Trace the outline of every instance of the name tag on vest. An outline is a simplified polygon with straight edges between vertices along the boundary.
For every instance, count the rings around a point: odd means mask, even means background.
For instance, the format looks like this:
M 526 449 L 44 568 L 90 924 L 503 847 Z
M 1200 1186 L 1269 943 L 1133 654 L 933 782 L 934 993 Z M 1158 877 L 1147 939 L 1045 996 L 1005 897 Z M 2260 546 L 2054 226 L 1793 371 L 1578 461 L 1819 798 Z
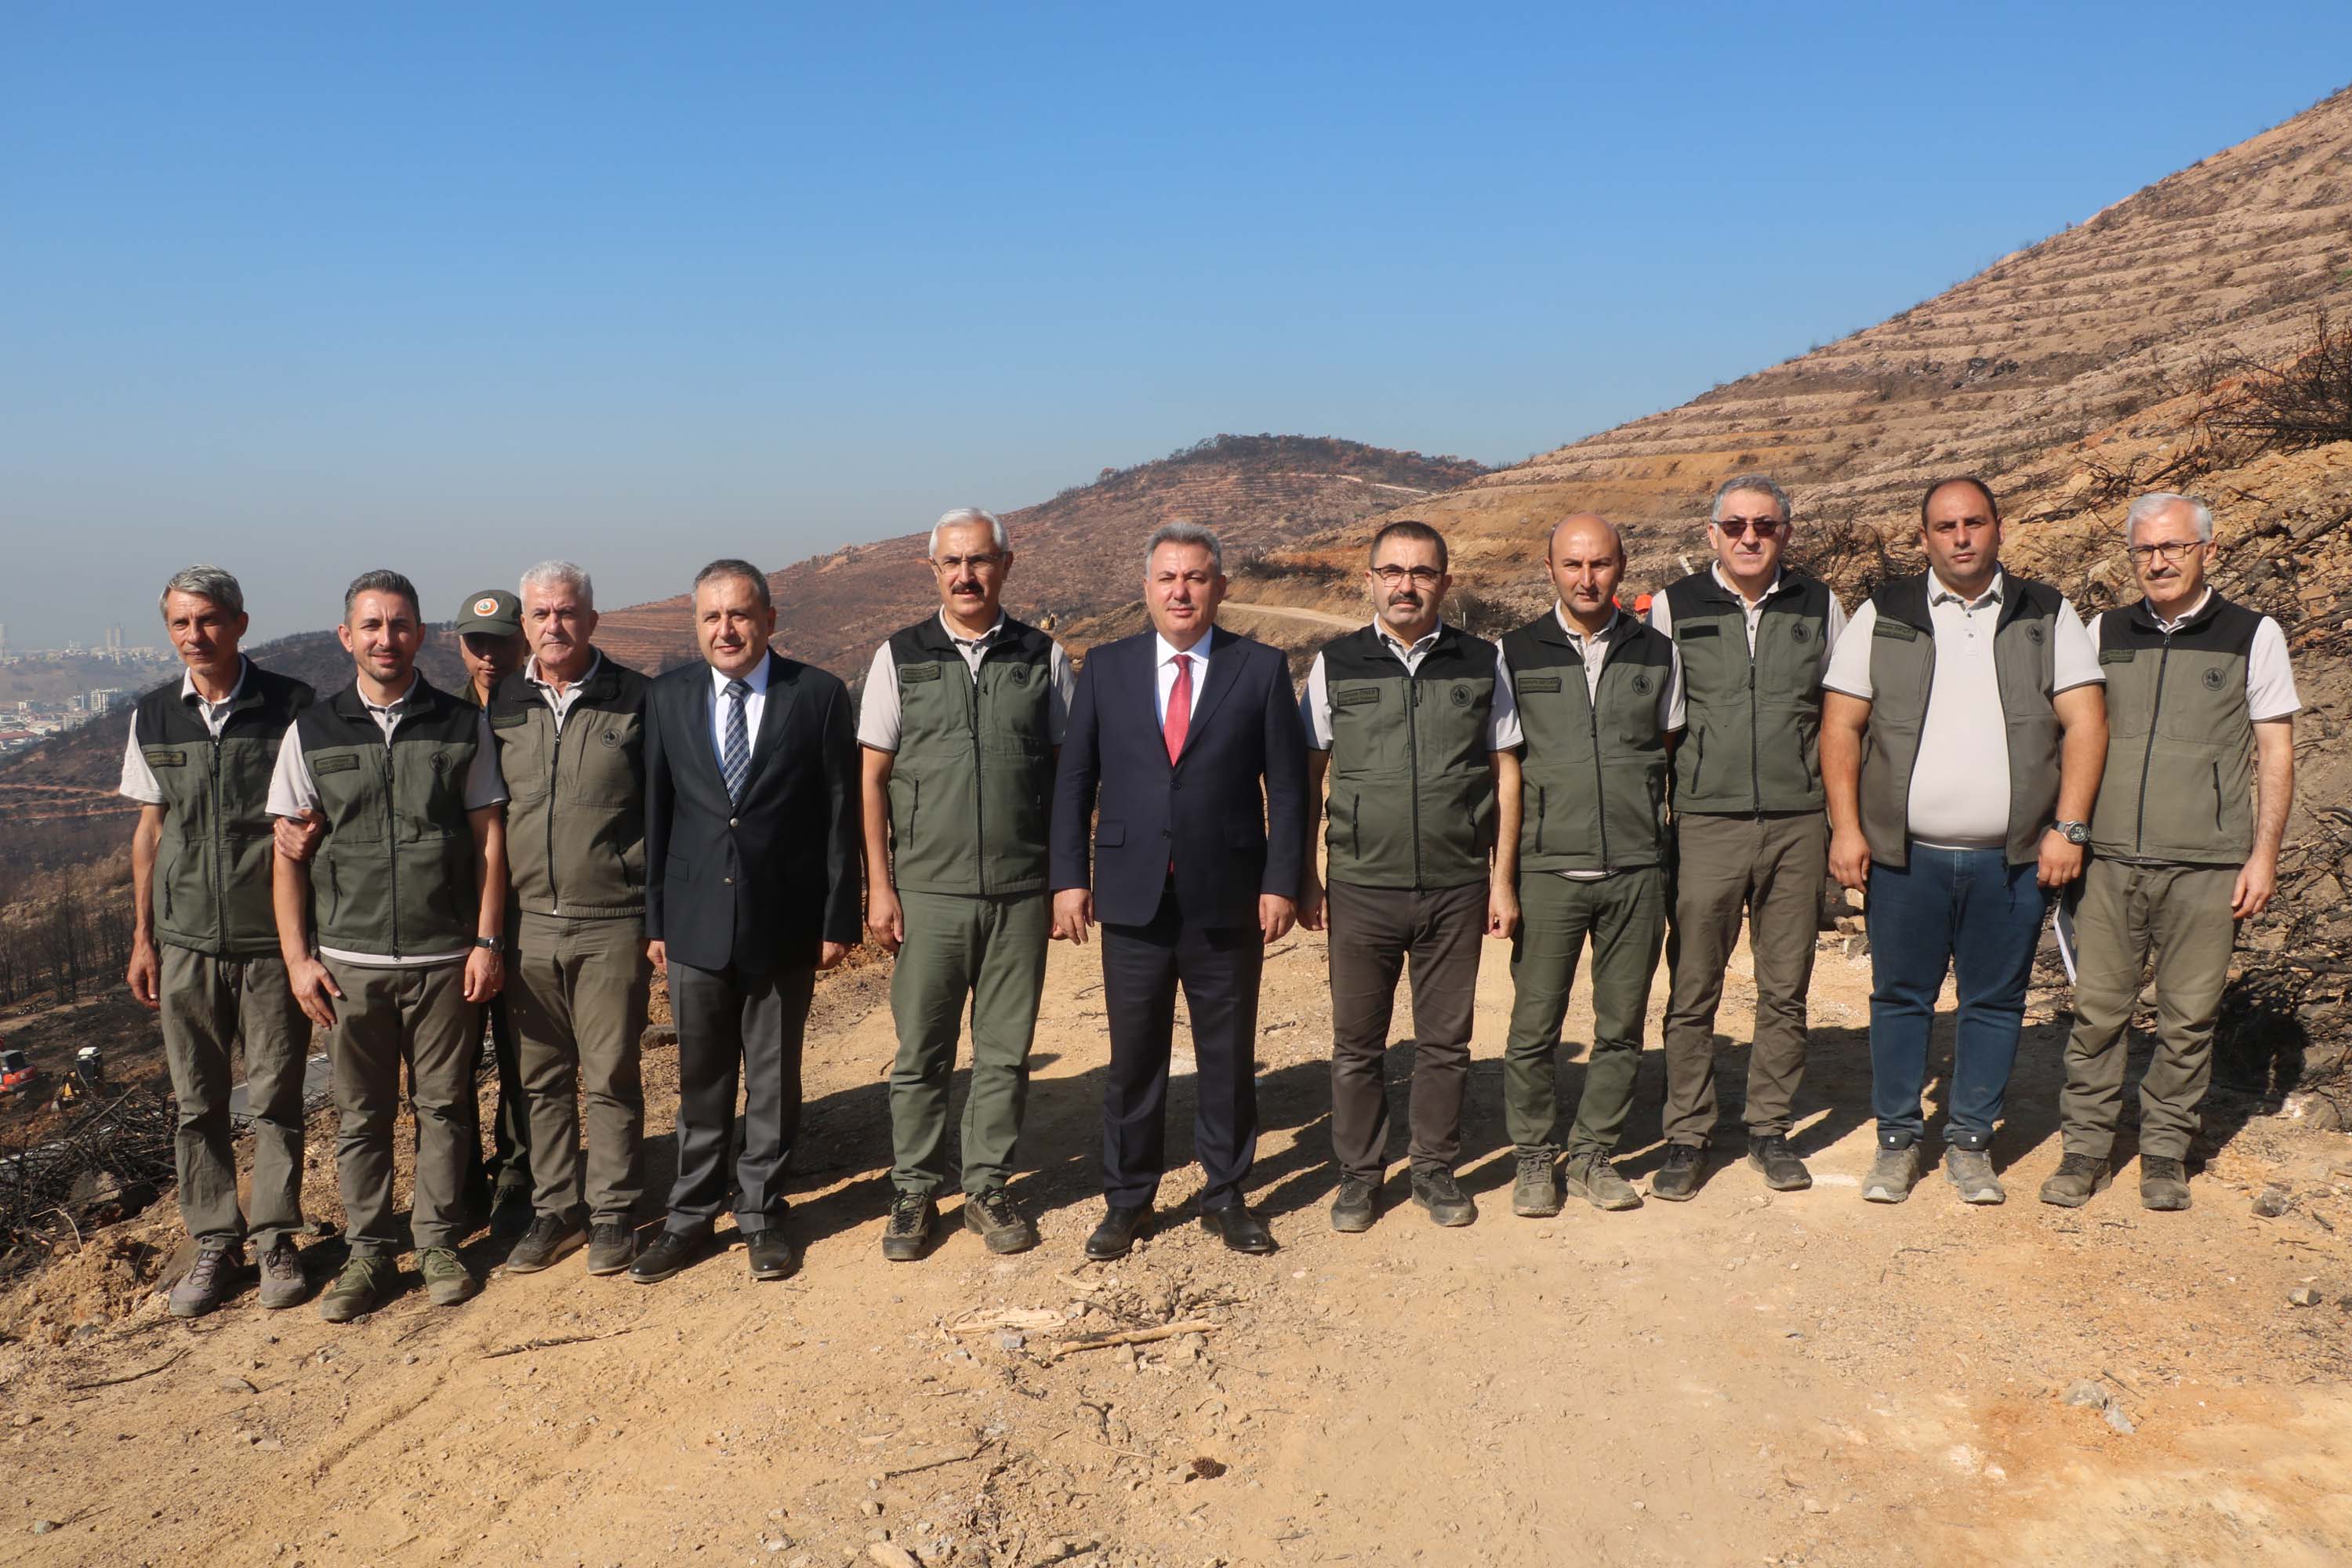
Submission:
M 142 748 L 142 756 L 151 766 L 172 767 L 184 766 L 186 762 L 186 753 L 184 750 L 170 749 Z
M 939 680 L 940 666 L 936 663 L 900 666 L 898 672 L 900 681 L 908 683 Z
M 501 714 L 493 714 L 488 721 L 494 730 L 520 727 L 527 723 L 530 716 L 526 712 L 513 712 Z
M 2134 660 L 2137 650 L 2129 647 L 2103 648 L 2099 654 L 2098 662 L 2104 665 L 2126 663 Z
M 1338 706 L 1346 707 L 1378 702 L 1380 699 L 1379 688 L 1367 686 L 1334 689 L 1331 694 L 1331 701 Z
M 310 765 L 313 774 L 350 771 L 359 767 L 361 760 L 355 755 L 346 752 L 320 756 L 312 760 Z
M 1518 677 L 1516 681 L 1517 689 L 1523 692 L 1557 693 L 1562 689 L 1561 677 L 1555 673 L 1539 675 L 1532 674 Z
M 1916 640 L 1920 634 L 1917 628 L 1902 621 L 1881 616 L 1874 621 L 1873 636 L 1907 641 Z
M 1721 626 L 1716 622 L 1705 621 L 1677 625 L 1674 631 L 1678 641 L 1706 637 L 1717 637 L 1721 635 Z

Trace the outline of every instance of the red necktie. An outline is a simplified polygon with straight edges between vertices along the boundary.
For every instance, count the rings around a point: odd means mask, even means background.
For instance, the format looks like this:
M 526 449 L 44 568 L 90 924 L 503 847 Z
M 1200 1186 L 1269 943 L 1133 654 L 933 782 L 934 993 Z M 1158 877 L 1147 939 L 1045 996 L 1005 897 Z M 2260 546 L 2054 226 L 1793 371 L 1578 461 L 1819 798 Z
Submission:
M 1170 762 L 1173 765 L 1181 756 L 1189 730 L 1192 687 L 1190 655 L 1180 653 L 1173 656 L 1177 672 L 1163 720 L 1163 735 Z

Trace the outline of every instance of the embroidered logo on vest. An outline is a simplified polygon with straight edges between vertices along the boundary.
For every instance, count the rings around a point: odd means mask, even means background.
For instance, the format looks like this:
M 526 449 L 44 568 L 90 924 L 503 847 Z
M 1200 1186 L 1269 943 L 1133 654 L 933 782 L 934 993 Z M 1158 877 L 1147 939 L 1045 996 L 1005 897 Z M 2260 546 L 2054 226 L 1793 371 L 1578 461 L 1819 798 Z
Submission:
M 1457 686 L 1453 689 L 1451 700 L 1455 707 L 1467 709 L 1471 704 L 1473 700 L 1468 687 Z
M 1790 634 L 1792 640 L 1801 642 L 1808 640 L 1810 636 L 1810 630 L 1807 625 L 1801 621 L 1792 621 L 1790 626 Z
M 1647 695 L 1652 689 L 1652 679 L 1647 672 L 1637 672 L 1633 676 L 1632 684 L 1633 691 L 1638 695 Z
M 2226 677 L 2223 669 L 2218 667 L 2209 667 L 2202 674 L 2202 682 L 2209 690 L 2221 690 L 2225 684 Z

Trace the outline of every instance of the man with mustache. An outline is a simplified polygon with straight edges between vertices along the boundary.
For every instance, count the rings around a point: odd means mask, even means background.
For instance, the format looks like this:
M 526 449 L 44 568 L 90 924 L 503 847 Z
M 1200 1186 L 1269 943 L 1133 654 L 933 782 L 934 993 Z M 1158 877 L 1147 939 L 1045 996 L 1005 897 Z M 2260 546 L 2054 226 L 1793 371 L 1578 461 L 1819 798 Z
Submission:
M 502 985 L 506 888 L 502 784 L 484 712 L 431 686 L 414 667 L 425 635 L 414 584 L 397 572 L 369 571 L 349 585 L 339 637 L 355 662 L 354 684 L 297 714 L 278 752 L 268 810 L 281 819 L 320 814 L 325 834 L 307 864 L 278 853 L 272 879 L 276 924 L 292 990 L 306 1013 L 326 1031 L 341 1129 L 337 1162 L 352 1255 L 319 1305 L 327 1321 L 348 1322 L 388 1302 L 397 1284 L 394 1260 L 405 1246 L 393 1201 L 394 1146 L 404 1068 L 417 1130 L 410 1227 L 429 1300 L 451 1306 L 476 1295 L 480 1284 L 455 1250 L 465 1228 L 464 1177 L 479 1147 L 474 1075 L 479 1012 Z
M 160 596 L 161 616 L 187 671 L 180 684 L 151 691 L 132 711 L 119 792 L 141 806 L 132 841 L 133 936 L 127 981 L 136 999 L 159 1014 L 178 1115 L 174 1156 L 178 1204 L 196 1256 L 167 1299 L 173 1317 L 200 1317 L 224 1300 L 249 1233 L 258 1248 L 259 1304 L 273 1310 L 299 1305 L 310 1289 L 293 1238 L 301 1229 L 305 1061 L 310 1029 L 289 989 L 272 910 L 268 782 L 283 735 L 314 697 L 308 684 L 266 670 L 238 651 L 248 621 L 238 580 L 216 566 L 194 566 L 171 577 Z M 239 1205 L 230 1107 L 232 1042 L 242 1042 L 255 1150 L 248 1215 Z
M 1879 1151 L 1861 1193 L 1867 1202 L 1902 1203 L 1916 1184 L 1930 1020 L 1948 972 L 1958 991 L 1944 1171 L 1967 1204 L 2000 1204 L 2006 1196 L 1989 1155 L 2019 1042 L 2032 961 L 2051 896 L 2080 875 L 2107 740 L 2097 654 L 2073 607 L 2053 587 L 2005 574 L 1998 563 L 2002 524 L 1990 487 L 1973 476 L 1937 481 L 1923 494 L 1920 540 L 1928 569 L 1883 586 L 1855 614 L 1826 675 L 1820 760 L 1832 831 L 1829 868 L 1843 887 L 1865 890 L 1874 974 L 1870 1045 Z
M 1056 935 L 1082 943 L 1097 917 L 1104 930 L 1103 973 L 1111 1048 L 1104 1094 L 1105 1218 L 1085 1243 L 1090 1259 L 1122 1258 L 1151 1225 L 1153 1199 L 1165 1168 L 1164 1121 L 1177 986 L 1186 994 L 1197 1065 L 1195 1147 L 1203 1173 L 1201 1220 L 1234 1251 L 1263 1255 L 1276 1250 L 1271 1230 L 1244 1202 L 1256 1135 L 1255 1018 L 1265 949 L 1292 929 L 1307 848 L 1304 738 L 1285 659 L 1278 650 L 1214 626 L 1227 587 L 1217 535 L 1193 523 L 1167 522 L 1148 539 L 1143 589 L 1153 630 L 1093 648 L 1077 682 L 1055 784 L 1050 871 Z
M 1680 661 L 1671 639 L 1616 606 L 1625 552 L 1619 531 L 1601 516 L 1582 512 L 1561 521 L 1549 534 L 1545 559 L 1557 598 L 1554 609 L 1501 639 L 1502 672 L 1514 698 L 1514 714 L 1498 727 L 1498 795 L 1503 832 L 1517 827 L 1517 880 L 1520 921 L 1511 957 L 1515 998 L 1504 1062 L 1507 1123 L 1517 1153 L 1512 1212 L 1526 1218 L 1559 1214 L 1563 1203 L 1557 1163 L 1556 1058 L 1579 960 L 1589 939 L 1592 951 L 1593 1039 L 1564 1165 L 1566 1186 L 1603 1211 L 1638 1208 L 1642 1198 L 1612 1163 L 1633 1098 L 1647 1000 L 1664 935 L 1667 897 L 1665 808 L 1671 746 L 1685 722 Z
M 704 567 L 693 583 L 693 617 L 702 661 L 667 671 L 653 682 L 646 758 L 646 931 L 649 961 L 667 973 L 678 1038 L 677 1167 L 666 1229 L 630 1266 L 630 1278 L 646 1285 L 667 1279 L 706 1255 L 730 1191 L 753 1281 L 782 1280 L 798 1268 L 799 1250 L 784 1226 L 784 1182 L 800 1118 L 802 1045 L 818 971 L 837 966 L 860 937 L 858 760 L 848 693 L 837 677 L 771 651 L 776 617 L 766 576 L 744 560 L 721 559 Z M 738 1082 L 744 1089 L 743 1140 L 734 1140 Z
M 2152 960 L 2159 1043 L 2139 1086 L 2140 1198 L 2147 1210 L 2186 1210 L 2190 1205 L 2186 1163 L 2211 1074 L 2211 1041 L 2240 922 L 2260 913 L 2271 900 L 2294 784 L 2294 716 L 2300 709 L 2284 637 L 2275 621 L 2224 599 L 2205 583 L 2213 551 L 2213 513 L 2202 500 L 2168 492 L 2139 496 L 2126 514 L 2126 544 L 2144 600 L 2098 616 L 2092 628 L 2105 681 L 2108 734 L 2105 765 L 2090 822 L 2092 852 L 2074 916 L 2078 956 L 2074 1026 L 2067 1047 L 2061 1166 L 2041 1189 L 2042 1202 L 2074 1208 L 2105 1188 L 2124 1095 L 2126 1028 Z
M 1727 965 L 1747 915 L 1757 997 L 1744 1108 L 1748 1163 L 1774 1191 L 1804 1190 L 1811 1177 L 1787 1141 L 1806 1049 L 1806 1007 L 1828 844 L 1817 752 L 1822 676 L 1845 618 L 1836 597 L 1821 580 L 1781 559 L 1791 529 L 1788 495 L 1767 475 L 1738 475 L 1717 489 L 1707 530 L 1717 559 L 1706 569 L 1675 583 L 1651 603 L 1651 626 L 1674 638 L 1684 666 L 1687 729 L 1675 752 L 1676 907 L 1667 951 L 1671 983 L 1663 1036 L 1668 1079 L 1663 1121 L 1667 1146 L 1650 1194 L 1676 1202 L 1695 1196 L 1716 1115 L 1714 1026 Z
M 1451 583 L 1445 540 L 1425 522 L 1399 520 L 1381 528 L 1371 542 L 1366 581 L 1376 612 L 1371 626 L 1328 643 L 1313 660 L 1299 703 L 1307 739 L 1307 821 L 1311 834 L 1328 776 L 1328 890 L 1307 859 L 1299 923 L 1311 930 L 1328 929 L 1333 1019 L 1332 1145 L 1339 1179 L 1329 1221 L 1341 1233 L 1369 1230 L 1380 1211 L 1389 1122 L 1384 1062 L 1397 982 L 1410 958 L 1415 1047 L 1410 1082 L 1410 1195 L 1441 1226 L 1469 1225 L 1477 1211 L 1455 1179 L 1482 933 L 1510 938 L 1518 916 L 1509 854 L 1496 856 L 1496 727 L 1510 715 L 1495 646 L 1443 622 L 1439 611 Z
M 1037 1230 L 1007 1193 L 1022 1119 L 1049 932 L 1047 809 L 1074 679 L 1066 655 L 1049 635 L 1005 616 L 1000 604 L 1014 559 L 1003 522 L 980 508 L 947 511 L 931 529 L 929 553 L 941 607 L 877 647 L 866 681 L 857 737 L 863 750 L 867 931 L 895 956 L 891 997 L 899 1046 L 889 1080 L 896 1194 L 881 1241 L 885 1258 L 901 1262 L 920 1257 L 936 1220 L 935 1195 L 945 1184 L 950 1084 L 964 1007 L 971 1005 L 972 1063 L 959 1145 L 964 1224 L 994 1253 L 1020 1252 L 1036 1245 Z

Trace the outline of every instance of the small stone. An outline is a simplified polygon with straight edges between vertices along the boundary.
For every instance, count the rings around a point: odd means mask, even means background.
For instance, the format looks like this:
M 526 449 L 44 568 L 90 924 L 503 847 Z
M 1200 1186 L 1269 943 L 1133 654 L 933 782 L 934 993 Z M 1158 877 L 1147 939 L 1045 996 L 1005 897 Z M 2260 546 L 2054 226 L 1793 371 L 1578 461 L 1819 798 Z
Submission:
M 2323 1299 L 2321 1292 L 2310 1286 L 2294 1288 L 2288 1294 L 2289 1302 L 2297 1307 L 2308 1307 L 2319 1305 Z
M 50 1533 L 60 1527 L 56 1521 L 44 1519 L 36 1521 L 31 1527 L 31 1532 L 37 1535 Z
M 265 1437 L 255 1440 L 253 1447 L 259 1451 L 281 1451 L 283 1447 L 282 1440 Z
M 2110 1396 L 2104 1384 L 2097 1381 L 2085 1379 L 2075 1382 L 2064 1392 L 2063 1402 L 2070 1406 L 2084 1406 L 2103 1408 L 2108 1405 Z
M 790 1549 L 793 1543 L 789 1536 L 777 1536 L 762 1542 L 763 1550 L 771 1553 L 781 1552 Z
M 2287 1190 L 2276 1185 L 2266 1186 L 2252 1202 L 2252 1211 L 2260 1217 L 2279 1217 L 2287 1213 L 2293 1205 L 2294 1199 Z
M 1811 1515 L 1819 1515 L 1827 1514 L 1830 1510 L 1829 1506 L 1815 1498 L 1808 1497 L 1802 1500 L 1801 1509 L 1804 1513 Z
M 999 1332 L 995 1337 L 995 1343 L 999 1349 L 1007 1352 L 1017 1352 L 1023 1349 L 1025 1343 L 1024 1336 L 1018 1331 L 1008 1330 Z
M 859 1505 L 859 1512 L 867 1518 L 877 1517 L 882 1513 L 882 1505 L 877 1500 L 869 1499 L 862 1501 Z
M 2105 1407 L 2105 1417 L 2109 1426 L 2118 1432 L 2126 1435 L 2133 1433 L 2135 1429 L 2134 1426 L 2121 1404 L 2110 1402 Z
M 242 1376 L 231 1373 L 224 1376 L 219 1381 L 218 1386 L 222 1392 L 237 1394 L 250 1394 L 257 1392 L 257 1386 Z
M 913 1553 L 897 1545 L 886 1542 L 870 1543 L 867 1549 L 867 1558 L 880 1568 L 919 1568 L 919 1563 Z

